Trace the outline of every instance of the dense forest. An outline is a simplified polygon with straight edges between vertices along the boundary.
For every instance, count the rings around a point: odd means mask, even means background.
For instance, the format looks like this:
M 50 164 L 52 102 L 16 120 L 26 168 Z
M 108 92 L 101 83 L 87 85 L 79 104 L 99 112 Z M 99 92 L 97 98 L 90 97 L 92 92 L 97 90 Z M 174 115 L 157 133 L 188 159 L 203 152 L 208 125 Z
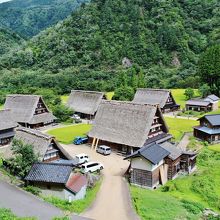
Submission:
M 8 53 L 11 49 L 12 48 L 16 48 L 24 42 L 24 38 L 23 40 L 18 34 L 12 32 L 5 29 L 1 29 L 0 27 L 0 56 L 1 56 L 6 53 Z
M 109 91 L 117 91 L 116 98 L 130 98 L 136 87 L 185 88 L 190 87 L 198 88 L 206 81 L 198 72 L 206 71 L 202 65 L 198 69 L 198 64 L 205 51 L 212 47 L 219 48 L 220 38 L 220 0 L 169 0 L 165 1 L 155 0 L 94 0 L 89 4 L 82 4 L 79 10 L 74 11 L 68 18 L 49 28 L 26 42 L 21 48 L 12 50 L 0 58 L 0 85 L 2 93 L 6 91 L 26 93 L 37 90 L 37 88 L 49 88 L 60 94 L 67 93 L 72 89 L 87 89 Z M 133 65 L 131 68 L 121 63 L 126 56 Z M 218 59 L 218 49 L 214 58 Z M 216 89 L 216 84 L 211 87 Z M 218 77 L 219 71 L 215 71 Z
M 33 36 L 37 34 L 42 30 L 52 25 L 57 23 L 59 21 L 65 19 L 69 15 L 81 5 L 81 3 L 88 2 L 88 0 L 30 0 L 26 1 L 22 0 L 14 0 L 0 4 L 0 27 L 6 28 L 13 31 L 17 33 L 24 38 L 28 38 Z

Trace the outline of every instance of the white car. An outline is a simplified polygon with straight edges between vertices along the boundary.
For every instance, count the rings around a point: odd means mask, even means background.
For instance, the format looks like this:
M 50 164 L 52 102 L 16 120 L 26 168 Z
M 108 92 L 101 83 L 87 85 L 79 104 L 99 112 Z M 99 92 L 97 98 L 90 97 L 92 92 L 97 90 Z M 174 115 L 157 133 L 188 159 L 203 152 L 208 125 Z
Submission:
M 76 120 L 80 120 L 80 116 L 76 114 L 75 114 L 71 117 Z
M 88 162 L 89 162 L 89 156 L 87 154 L 83 153 L 81 154 L 79 154 L 75 156 L 75 160 L 77 161 L 77 164 L 82 164 Z
M 100 171 L 100 170 L 104 169 L 104 168 L 103 164 L 102 164 L 98 162 L 90 162 L 83 164 L 81 167 L 81 171 L 82 173 L 86 173 L 90 172 L 91 173 L 96 171 Z

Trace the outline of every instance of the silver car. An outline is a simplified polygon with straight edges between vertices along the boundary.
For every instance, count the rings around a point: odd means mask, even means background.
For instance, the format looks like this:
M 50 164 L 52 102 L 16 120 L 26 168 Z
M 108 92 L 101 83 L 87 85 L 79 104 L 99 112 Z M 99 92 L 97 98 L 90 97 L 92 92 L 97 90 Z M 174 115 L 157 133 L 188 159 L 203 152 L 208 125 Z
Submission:
M 101 145 L 99 146 L 98 146 L 96 151 L 101 154 L 106 155 L 110 155 L 111 153 L 111 148 L 105 145 Z

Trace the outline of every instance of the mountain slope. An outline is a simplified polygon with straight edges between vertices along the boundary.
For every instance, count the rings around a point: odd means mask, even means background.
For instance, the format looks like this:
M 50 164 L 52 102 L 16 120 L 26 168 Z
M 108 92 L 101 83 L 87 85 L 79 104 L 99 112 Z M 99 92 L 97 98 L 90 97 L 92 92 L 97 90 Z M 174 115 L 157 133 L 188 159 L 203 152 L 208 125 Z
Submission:
M 100 83 L 100 77 L 103 81 L 110 80 L 116 77 L 118 72 L 126 72 L 121 65 L 123 57 L 127 57 L 134 63 L 142 67 L 144 73 L 147 86 L 152 87 L 179 87 L 198 86 L 198 77 L 196 77 L 196 67 L 198 58 L 208 45 L 215 43 L 218 38 L 220 18 L 220 2 L 217 0 L 209 0 L 205 1 L 195 0 L 176 0 L 160 1 L 151 0 L 147 1 L 143 0 L 93 0 L 90 4 L 84 5 L 67 19 L 53 27 L 49 28 L 27 42 L 24 48 L 18 51 L 13 52 L 0 60 L 1 69 L 19 68 L 28 71 L 33 70 L 32 77 L 47 72 L 47 77 L 54 82 L 47 86 L 54 85 L 55 81 L 54 73 L 64 76 L 69 87 L 73 87 L 90 89 L 94 87 L 95 82 Z M 80 79 L 84 81 L 83 85 L 79 82 L 75 84 L 75 81 Z M 92 83 L 87 82 L 88 76 Z M 32 86 L 39 85 L 39 81 Z M 112 87 L 116 86 L 111 83 Z
M 25 41 L 18 35 L 10 31 L 3 29 L 0 28 L 0 56 L 1 56 L 8 52 L 13 48 L 17 47 L 22 43 Z
M 33 36 L 37 34 L 42 30 L 52 25 L 65 18 L 69 15 L 81 5 L 81 3 L 86 2 L 86 0 L 30 0 L 26 1 L 22 0 L 13 0 L 8 2 L 0 4 L 0 26 L 10 29 L 24 37 L 29 37 Z

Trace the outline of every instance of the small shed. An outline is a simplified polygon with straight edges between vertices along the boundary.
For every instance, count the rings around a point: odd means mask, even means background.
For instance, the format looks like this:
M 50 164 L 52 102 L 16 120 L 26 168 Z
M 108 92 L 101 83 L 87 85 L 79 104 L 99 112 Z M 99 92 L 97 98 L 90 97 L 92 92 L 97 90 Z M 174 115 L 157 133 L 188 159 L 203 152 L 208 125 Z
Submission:
M 35 163 L 25 178 L 26 184 L 28 184 L 39 187 L 42 191 L 44 195 L 50 195 L 58 197 L 70 201 L 75 200 L 82 199 L 86 196 L 87 180 L 84 175 L 78 174 L 72 172 L 74 168 L 70 165 L 53 163 Z
M 219 106 L 218 105 L 219 101 L 219 97 L 213 94 L 208 96 L 204 99 L 204 101 L 208 101 L 212 103 L 212 109 L 213 111 L 218 110 Z
M 195 111 L 202 112 L 200 111 L 207 112 L 212 111 L 212 103 L 210 101 L 206 101 L 201 99 L 191 99 L 193 100 L 188 100 L 186 103 L 186 110 L 189 111 Z
M 104 93 L 102 92 L 90 91 L 76 90 L 72 90 L 69 98 L 67 104 L 68 107 L 72 109 L 77 113 L 78 113 L 84 118 L 93 118 L 95 115 L 100 104 L 103 99 Z

